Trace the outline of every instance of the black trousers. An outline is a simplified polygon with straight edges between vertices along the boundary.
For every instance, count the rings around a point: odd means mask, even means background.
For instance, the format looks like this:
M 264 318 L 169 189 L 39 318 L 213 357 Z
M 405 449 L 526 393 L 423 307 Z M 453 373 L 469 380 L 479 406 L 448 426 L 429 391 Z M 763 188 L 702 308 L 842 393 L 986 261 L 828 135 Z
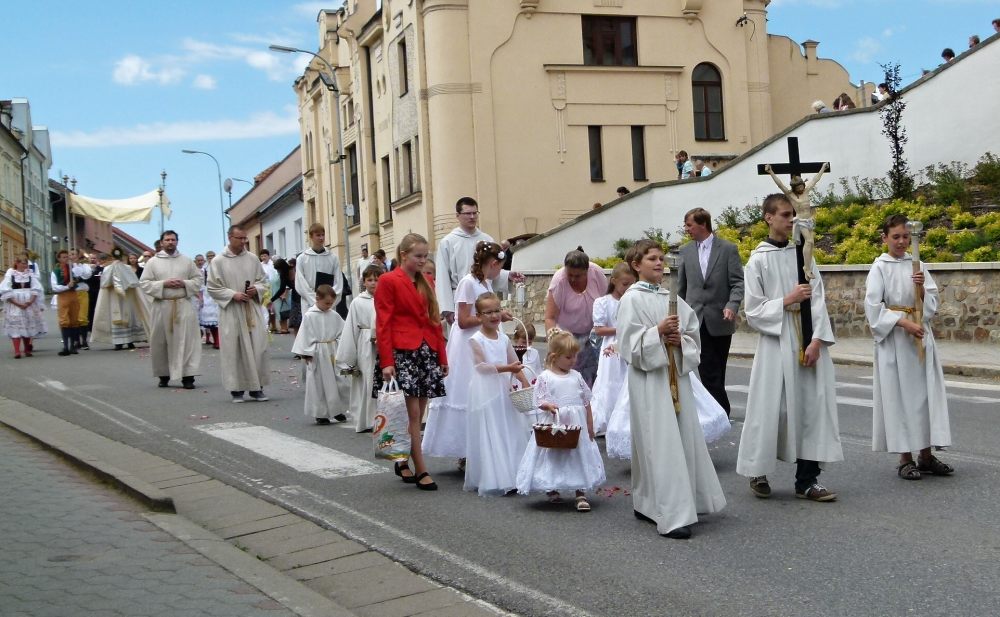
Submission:
M 796 491 L 803 492 L 817 482 L 821 470 L 818 462 L 801 459 L 797 459 L 796 463 L 795 484 Z
M 713 336 L 709 334 L 706 326 L 703 321 L 700 328 L 701 350 L 699 372 L 703 385 L 729 416 L 731 410 L 730 403 L 725 387 L 727 363 L 733 335 Z

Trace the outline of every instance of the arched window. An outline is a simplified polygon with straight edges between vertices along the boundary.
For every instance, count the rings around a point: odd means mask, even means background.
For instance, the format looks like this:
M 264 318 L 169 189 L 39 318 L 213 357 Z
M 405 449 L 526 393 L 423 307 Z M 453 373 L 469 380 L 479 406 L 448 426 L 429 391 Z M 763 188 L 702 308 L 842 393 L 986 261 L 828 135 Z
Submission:
M 720 73 L 716 67 L 708 63 L 701 63 L 695 67 L 692 76 L 693 104 L 694 114 L 694 131 L 696 140 L 725 140 L 722 88 L 722 82 Z

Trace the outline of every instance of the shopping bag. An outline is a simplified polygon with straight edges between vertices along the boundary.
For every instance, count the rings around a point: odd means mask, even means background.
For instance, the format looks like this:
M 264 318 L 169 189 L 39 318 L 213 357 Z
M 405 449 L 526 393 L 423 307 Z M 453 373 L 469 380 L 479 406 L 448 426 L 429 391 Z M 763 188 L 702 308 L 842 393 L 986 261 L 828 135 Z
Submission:
M 731 429 L 731 423 L 723 408 L 707 390 L 698 378 L 692 375 L 690 380 L 696 404 L 699 420 L 706 443 L 711 443 L 719 439 Z
M 404 395 L 394 378 L 384 384 L 378 395 L 376 414 L 374 419 L 373 434 L 374 456 L 379 458 L 397 461 L 409 459 L 411 446 L 408 428 L 408 417 Z

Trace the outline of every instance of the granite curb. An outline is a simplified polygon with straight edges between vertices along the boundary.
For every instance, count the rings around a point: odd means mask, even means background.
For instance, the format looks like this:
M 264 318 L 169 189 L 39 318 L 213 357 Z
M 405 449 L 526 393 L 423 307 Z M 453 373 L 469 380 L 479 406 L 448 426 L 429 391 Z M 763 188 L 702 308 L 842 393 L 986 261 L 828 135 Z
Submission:
M 20 402 L 0 396 L 0 423 L 26 436 L 133 497 L 152 510 L 145 518 L 301 617 L 488 617 L 507 613 L 410 570 L 386 556 L 279 506 L 175 463 L 105 437 Z

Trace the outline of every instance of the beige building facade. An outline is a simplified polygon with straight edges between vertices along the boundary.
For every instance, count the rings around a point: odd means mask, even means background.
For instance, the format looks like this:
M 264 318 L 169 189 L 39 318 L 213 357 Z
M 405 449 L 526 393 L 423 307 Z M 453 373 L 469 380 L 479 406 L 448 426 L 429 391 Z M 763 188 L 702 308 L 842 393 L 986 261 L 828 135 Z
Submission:
M 718 167 L 810 113 L 813 99 L 828 103 L 844 91 L 861 104 L 866 88 L 852 85 L 843 66 L 816 56 L 818 42 L 799 45 L 784 37 L 767 34 L 767 0 L 347 0 L 343 9 L 319 13 L 319 53 L 336 68 L 336 99 L 320 75 L 323 65 L 315 60 L 295 84 L 300 109 L 305 223 L 324 222 L 332 246 L 342 249 L 346 227 L 354 260 L 363 244 L 392 251 L 400 237 L 411 231 L 427 236 L 433 244 L 456 225 L 454 201 L 467 194 L 480 201 L 480 226 L 497 239 L 542 232 L 616 198 L 616 187 L 638 188 L 650 182 L 677 179 L 675 156 L 681 149 Z M 344 143 L 344 160 L 338 161 L 337 119 Z

